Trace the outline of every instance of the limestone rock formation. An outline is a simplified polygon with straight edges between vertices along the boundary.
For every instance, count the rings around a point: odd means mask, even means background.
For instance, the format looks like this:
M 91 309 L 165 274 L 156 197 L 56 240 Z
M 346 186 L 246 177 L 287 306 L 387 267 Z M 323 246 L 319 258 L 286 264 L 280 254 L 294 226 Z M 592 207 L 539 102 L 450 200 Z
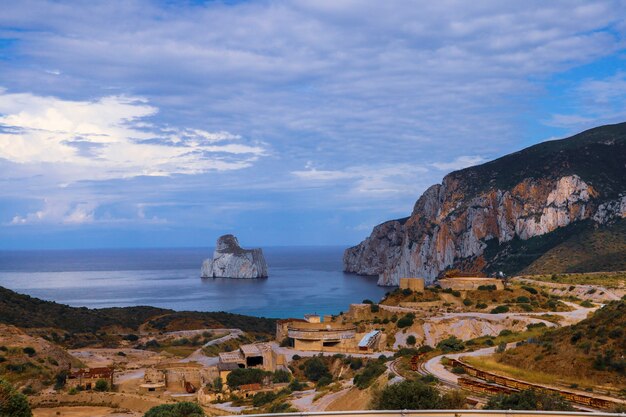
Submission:
M 208 259 L 203 262 L 201 273 L 201 278 L 234 278 L 245 279 L 264 278 L 268 277 L 267 265 L 263 254 L 262 249 L 242 249 L 236 237 L 230 234 L 219 237 L 212 259 Z
M 379 285 L 398 285 L 400 277 L 424 276 L 429 283 L 448 268 L 459 268 L 469 272 L 491 272 L 495 266 L 510 265 L 509 272 L 518 272 L 558 241 L 549 237 L 557 231 L 579 223 L 592 228 L 624 220 L 626 213 L 626 123 L 592 129 L 568 139 L 545 142 L 485 164 L 454 172 L 446 176 L 441 184 L 430 186 L 418 200 L 410 217 L 386 222 L 374 228 L 372 234 L 357 246 L 347 249 L 344 254 L 344 271 L 367 275 L 379 275 Z M 525 256 L 534 246 L 537 253 Z M 533 242 L 524 246 L 521 242 Z

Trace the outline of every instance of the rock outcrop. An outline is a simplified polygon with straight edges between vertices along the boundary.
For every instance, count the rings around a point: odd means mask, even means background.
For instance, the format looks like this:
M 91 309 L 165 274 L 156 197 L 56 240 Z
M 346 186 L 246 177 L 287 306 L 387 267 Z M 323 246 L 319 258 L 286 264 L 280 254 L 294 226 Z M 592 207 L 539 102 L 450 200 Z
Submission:
M 203 262 L 201 273 L 201 278 L 230 278 L 245 279 L 264 278 L 268 277 L 267 265 L 261 248 L 248 250 L 241 248 L 236 237 L 230 234 L 219 237 L 212 259 L 208 259 Z
M 454 172 L 446 176 L 441 184 L 430 186 L 418 200 L 410 217 L 399 220 L 389 221 L 375 227 L 371 235 L 357 246 L 347 249 L 344 254 L 344 271 L 367 275 L 379 275 L 379 285 L 397 285 L 400 277 L 420 276 L 431 282 L 447 268 L 459 268 L 469 272 L 488 271 L 493 260 L 498 258 L 501 265 L 507 258 L 511 243 L 548 235 L 558 229 L 583 221 L 603 225 L 626 217 L 626 123 L 593 129 L 568 139 L 546 142 L 482 165 Z

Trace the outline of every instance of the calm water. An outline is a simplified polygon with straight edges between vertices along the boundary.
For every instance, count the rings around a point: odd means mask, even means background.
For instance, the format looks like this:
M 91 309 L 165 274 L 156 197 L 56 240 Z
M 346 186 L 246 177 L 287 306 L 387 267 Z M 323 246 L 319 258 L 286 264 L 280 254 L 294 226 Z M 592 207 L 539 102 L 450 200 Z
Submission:
M 332 314 L 348 310 L 348 304 L 366 299 L 378 300 L 387 290 L 376 285 L 376 278 L 342 274 L 342 247 L 299 247 L 295 248 L 265 248 L 264 253 L 269 266 L 269 278 L 258 280 L 200 279 L 199 274 L 202 261 L 213 253 L 211 248 L 94 250 L 26 251 L 0 251 L 0 285 L 21 293 L 74 306 L 84 306 L 93 308 L 121 306 L 148 305 L 178 310 L 221 311 L 268 317 L 299 317 L 307 313 Z

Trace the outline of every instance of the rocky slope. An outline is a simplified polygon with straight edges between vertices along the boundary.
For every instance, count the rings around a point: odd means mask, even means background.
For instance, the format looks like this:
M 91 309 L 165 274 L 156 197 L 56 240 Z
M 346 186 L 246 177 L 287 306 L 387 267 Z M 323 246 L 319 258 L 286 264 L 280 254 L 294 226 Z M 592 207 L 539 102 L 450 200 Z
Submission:
M 260 278 L 265 278 L 268 276 L 267 265 L 261 249 L 256 249 L 246 250 L 241 248 L 236 237 L 232 235 L 224 235 L 218 239 L 215 251 L 212 259 L 205 260 L 202 266 L 201 275 L 204 278 L 241 278 L 245 279 Z
M 443 180 L 442 184 L 433 185 L 419 198 L 410 217 L 387 222 L 375 227 L 371 235 L 357 246 L 347 249 L 344 254 L 344 271 L 367 275 L 379 275 L 379 285 L 397 285 L 401 276 L 422 276 L 431 282 L 447 268 L 458 268 L 468 272 L 490 272 L 506 263 L 509 256 L 530 242 L 536 245 L 539 253 L 516 260 L 515 267 L 506 272 L 517 273 L 564 239 L 549 239 L 552 233 L 582 222 L 593 228 L 609 227 L 626 214 L 626 123 L 592 129 L 567 139 L 545 142 L 481 165 L 450 173 Z

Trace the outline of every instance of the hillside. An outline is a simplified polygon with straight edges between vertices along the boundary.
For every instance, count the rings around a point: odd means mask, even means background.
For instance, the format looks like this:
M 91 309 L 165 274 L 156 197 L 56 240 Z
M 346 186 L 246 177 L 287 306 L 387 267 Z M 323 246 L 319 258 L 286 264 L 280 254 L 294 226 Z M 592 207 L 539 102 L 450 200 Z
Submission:
M 572 326 L 565 327 L 546 333 L 535 340 L 497 355 L 496 360 L 500 363 L 539 373 L 554 375 L 565 379 L 578 381 L 581 387 L 590 386 L 596 387 L 603 386 L 619 389 L 626 387 L 626 360 L 623 355 L 626 350 L 626 300 L 612 302 L 597 311 L 590 317 Z
M 91 309 L 73 307 L 20 294 L 0 286 L 0 323 L 15 326 L 34 334 L 46 329 L 53 329 L 72 335 L 81 335 L 81 345 L 103 341 L 99 334 L 108 331 L 115 334 L 135 332 L 142 327 L 159 331 L 172 331 L 205 328 L 238 328 L 247 332 L 274 334 L 276 320 L 221 312 L 178 312 L 171 310 L 145 306 L 117 308 Z
M 536 263 L 534 271 L 543 272 L 552 266 L 584 272 L 605 269 L 621 268 L 626 255 L 623 236 L 623 219 L 626 215 L 626 177 L 623 173 L 626 166 L 626 123 L 595 128 L 565 139 L 545 142 L 481 165 L 453 172 L 446 176 L 442 183 L 431 186 L 417 201 L 409 219 L 389 221 L 375 227 L 371 235 L 357 246 L 347 249 L 344 254 L 344 271 L 367 275 L 379 275 L 379 285 L 397 285 L 401 276 L 422 276 L 431 282 L 447 269 L 456 268 L 469 272 L 492 272 L 503 270 L 511 274 L 518 273 Z

